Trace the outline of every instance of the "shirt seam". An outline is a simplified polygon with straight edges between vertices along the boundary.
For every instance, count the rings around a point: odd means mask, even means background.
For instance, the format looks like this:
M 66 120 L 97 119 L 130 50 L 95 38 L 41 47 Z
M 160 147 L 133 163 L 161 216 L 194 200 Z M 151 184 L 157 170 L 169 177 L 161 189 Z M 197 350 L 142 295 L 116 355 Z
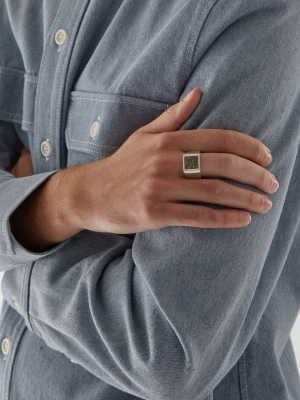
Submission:
M 188 42 L 183 59 L 181 79 L 182 81 L 182 88 L 184 88 L 184 72 L 186 72 L 186 76 L 188 77 L 190 76 L 191 68 L 192 67 L 188 68 L 188 60 L 190 60 L 190 64 L 192 65 L 193 56 L 198 42 L 198 40 L 194 41 L 194 45 L 190 44 L 192 40 L 196 37 L 198 24 L 200 24 L 200 28 L 198 32 L 198 38 L 200 35 L 200 33 L 203 28 L 205 24 L 206 19 L 203 21 L 201 21 L 201 17 L 203 16 L 209 5 L 211 2 L 211 7 L 207 14 L 208 15 L 218 1 L 219 0 L 207 0 L 203 9 L 199 17 L 196 18 L 196 22 L 192 25 L 191 26 L 191 30 Z M 192 49 L 192 51 L 191 52 L 188 50 Z
M 0 120 L 7 122 L 14 122 L 20 124 L 22 124 L 22 120 L 17 120 L 7 117 L 1 117 Z
M 67 78 L 68 72 L 68 68 L 67 64 L 69 63 L 72 56 L 72 52 L 76 38 L 79 30 L 78 21 L 83 18 L 82 11 L 84 8 L 91 0 L 86 0 L 81 2 L 82 3 L 80 8 L 71 32 L 70 37 L 65 50 L 65 55 L 60 73 L 60 77 L 58 89 L 58 94 L 61 98 L 61 101 L 59 103 L 59 98 L 56 102 L 56 108 L 54 126 L 54 132 L 59 132 L 60 128 L 61 128 L 60 123 L 58 116 L 59 115 L 59 111 L 63 106 L 63 99 L 64 91 L 60 91 L 64 81 L 64 84 L 66 80 L 64 80 L 63 77 Z M 57 166 L 57 150 L 54 145 L 54 149 L 55 166 Z M 70 52 L 68 53 L 67 51 L 70 47 Z M 58 146 L 59 148 L 60 143 L 58 141 Z M 56 140 L 55 144 L 57 143 Z M 73 39 L 74 36 L 74 41 Z
M 36 82 L 25 78 L 25 81 L 35 83 L 33 84 L 38 84 L 37 80 Z
M 11 112 L 3 111 L 5 110 L 0 110 L 0 114 L 2 112 L 7 114 L 18 115 L 22 117 L 23 119 L 23 115 Z M 31 122 L 26 121 L 22 119 L 22 123 L 23 122 L 33 125 L 33 123 Z
M 33 332 L 34 332 L 32 323 L 31 323 L 29 311 L 30 298 L 29 300 L 30 294 L 30 282 L 32 269 L 35 262 L 31 262 L 26 269 L 24 275 L 23 284 L 23 288 L 22 292 L 23 296 L 22 301 L 24 305 L 24 309 L 25 315 L 28 325 L 32 331 Z
M 22 262 L 17 263 L 9 261 L 7 261 L 4 257 L 0 255 L 0 259 L 4 262 L 10 264 L 18 266 L 25 266 L 29 264 L 31 262 L 26 262 L 22 263 Z
M 246 365 L 245 350 L 243 355 L 244 369 L 244 378 L 245 382 L 246 396 L 246 400 L 249 400 L 248 395 L 247 379 L 246 378 Z
M 17 321 L 20 325 L 16 332 L 13 332 L 15 335 L 14 347 L 10 354 L 10 357 L 5 361 L 7 362 L 6 371 L 7 374 L 5 380 L 4 391 L 5 395 L 4 398 L 9 398 L 10 396 L 10 386 L 12 377 L 13 367 L 16 355 L 17 349 L 19 345 L 22 336 L 26 328 L 26 323 L 21 320 Z
M 60 12 L 56 17 L 48 34 L 48 36 L 46 44 L 48 44 L 44 58 L 42 58 L 41 73 L 40 71 L 39 76 L 41 76 L 41 81 L 40 86 L 36 87 L 39 92 L 37 102 L 38 111 L 37 118 L 36 128 L 36 132 L 38 135 L 40 122 L 41 100 L 43 90 L 44 80 L 46 73 L 46 68 L 48 56 L 51 47 L 49 43 L 50 39 L 53 35 L 56 29 L 57 29 L 57 25 L 60 20 L 61 17 L 66 6 L 67 1 L 65 0 L 61 10 L 60 11 Z M 39 141 L 36 141 L 36 154 L 38 154 L 38 145 Z
M 149 106 L 144 105 L 131 102 L 128 102 L 115 100 L 97 99 L 93 98 L 75 97 L 77 98 L 71 97 L 70 99 L 74 101 L 77 100 L 91 100 L 101 102 L 106 102 L 121 103 L 134 105 L 148 108 L 157 109 L 162 111 L 167 110 L 168 106 L 169 106 L 167 103 L 166 107 L 167 106 L 166 108 L 162 108 Z
M 7 252 L 9 249 L 9 243 L 8 245 L 6 239 L 5 235 L 4 226 L 4 221 L 6 220 L 6 216 L 8 215 L 11 210 L 10 207 L 8 211 L 3 217 L 2 222 L 1 226 L 2 224 L 2 230 L 5 246 Z M 6 183 L 7 184 L 11 182 L 11 180 L 15 179 L 17 178 L 12 178 L 2 184 L 1 185 L 1 190 L 3 189 L 3 185 L 4 187 Z
M 15 76 L 20 78 L 24 79 L 24 75 L 22 76 L 21 74 L 19 75 L 12 73 L 0 71 L 0 74 L 3 74 Z M 25 72 L 24 73 L 25 75 Z
M 91 153 L 105 155 L 109 156 L 112 154 L 110 153 L 104 153 L 91 150 L 84 148 L 78 148 L 74 146 L 69 146 L 69 149 L 74 149 L 83 150 L 87 151 Z
M 69 135 L 70 140 L 73 141 L 81 143 L 84 143 L 89 144 L 93 146 L 106 147 L 118 149 L 120 147 L 114 146 L 104 146 L 99 144 L 93 143 L 77 140 L 71 138 L 70 128 L 68 126 L 67 130 Z M 102 153 L 105 154 L 109 154 L 107 153 Z

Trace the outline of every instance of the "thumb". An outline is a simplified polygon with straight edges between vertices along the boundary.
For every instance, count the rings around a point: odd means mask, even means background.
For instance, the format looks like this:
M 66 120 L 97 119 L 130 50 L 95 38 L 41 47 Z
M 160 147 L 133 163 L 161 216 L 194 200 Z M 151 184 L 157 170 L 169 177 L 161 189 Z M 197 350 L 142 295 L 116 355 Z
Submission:
M 196 88 L 191 91 L 179 102 L 175 104 L 169 108 L 157 118 L 153 121 L 147 125 L 143 126 L 141 130 L 148 133 L 158 133 L 175 131 L 179 129 L 188 118 L 192 115 L 199 103 L 202 97 L 203 93 L 199 88 Z

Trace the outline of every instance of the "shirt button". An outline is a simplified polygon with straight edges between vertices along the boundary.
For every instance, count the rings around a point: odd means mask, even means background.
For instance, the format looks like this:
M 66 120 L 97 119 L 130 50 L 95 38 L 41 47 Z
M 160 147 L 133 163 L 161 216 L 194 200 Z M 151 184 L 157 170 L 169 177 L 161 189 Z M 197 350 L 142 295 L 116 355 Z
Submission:
M 70 360 L 72 363 L 79 364 L 77 362 L 72 359 Z
M 68 34 L 67 35 L 67 31 L 63 29 L 61 29 L 57 31 L 55 37 L 55 41 L 59 46 L 63 46 L 66 43 Z
M 4 355 L 8 355 L 11 349 L 11 339 L 9 338 L 5 338 L 2 342 L 2 351 Z
M 97 121 L 93 123 L 90 130 L 90 135 L 94 140 L 98 136 L 100 128 L 100 123 L 101 122 Z
M 52 149 L 51 144 L 48 138 L 47 141 L 42 142 L 41 147 L 41 151 L 44 157 L 46 157 L 46 160 L 48 160 L 50 155 L 52 154 Z
M 17 311 L 22 315 L 22 313 L 17 302 L 14 302 L 14 305 Z

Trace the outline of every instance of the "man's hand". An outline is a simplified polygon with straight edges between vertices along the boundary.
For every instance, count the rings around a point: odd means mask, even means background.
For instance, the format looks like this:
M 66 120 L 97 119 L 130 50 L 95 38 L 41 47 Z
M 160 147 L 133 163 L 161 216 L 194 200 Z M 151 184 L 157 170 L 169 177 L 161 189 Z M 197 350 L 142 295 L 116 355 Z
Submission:
M 198 89 L 190 92 L 190 96 L 174 105 L 149 124 L 134 132 L 114 154 L 102 160 L 75 166 L 55 173 L 27 197 L 12 214 L 10 218 L 11 230 L 17 241 L 27 250 L 35 252 L 46 251 L 84 229 L 96 232 L 108 232 L 118 234 L 136 233 L 168 226 L 190 226 L 208 228 L 227 228 L 242 227 L 248 225 L 251 219 L 248 213 L 238 210 L 220 210 L 202 206 L 183 204 L 185 200 L 217 204 L 254 211 L 258 213 L 266 213 L 270 206 L 264 208 L 266 196 L 214 179 L 186 179 L 183 172 L 182 158 L 185 151 L 201 149 L 201 170 L 203 178 L 227 178 L 255 186 L 259 189 L 271 194 L 277 190 L 278 184 L 273 187 L 274 179 L 271 173 L 261 168 L 270 164 L 272 159 L 266 148 L 259 140 L 239 132 L 216 130 L 201 130 L 177 131 L 180 127 L 191 115 L 201 100 L 202 92 Z M 22 177 L 25 173 L 25 162 L 20 157 L 19 163 Z M 31 157 L 25 150 L 24 156 Z
M 12 169 L 11 174 L 12 174 L 17 178 L 25 177 L 34 175 L 33 165 L 30 151 L 24 146 L 22 150 L 21 151 L 21 155 L 18 161 L 14 166 Z

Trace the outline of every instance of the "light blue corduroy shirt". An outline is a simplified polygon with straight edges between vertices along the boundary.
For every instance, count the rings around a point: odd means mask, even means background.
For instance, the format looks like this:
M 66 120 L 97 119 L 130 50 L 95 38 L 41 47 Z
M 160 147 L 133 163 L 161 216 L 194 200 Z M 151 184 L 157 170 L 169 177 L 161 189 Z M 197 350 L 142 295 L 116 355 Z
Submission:
M 120 400 L 127 399 L 174 400 L 300 400 L 300 384 L 290 333 L 300 307 L 300 158 L 298 151 L 300 132 L 300 0 L 0 0 L 0 269 L 5 272 L 2 287 L 4 299 L 0 327 L 0 339 L 6 354 L 0 357 L 0 400 Z M 35 254 L 22 247 L 10 233 L 9 217 L 22 201 L 49 177 L 64 168 L 103 159 L 113 154 L 133 132 L 156 118 L 197 86 L 205 93 L 195 112 L 181 129 L 216 128 L 239 131 L 257 138 L 272 150 L 273 162 L 266 168 L 277 177 L 280 187 L 270 198 L 274 207 L 266 214 L 251 213 L 252 221 L 247 227 L 230 229 L 210 229 L 176 226 L 128 235 L 82 231 L 47 252 Z M 16 179 L 10 172 L 24 144 L 33 157 L 34 176 Z M 59 48 L 54 37 L 61 28 L 67 32 L 66 42 Z M 90 136 L 90 127 L 99 119 L 101 128 L 96 139 Z M 48 140 L 53 151 L 47 159 L 41 151 L 41 144 Z M 249 185 L 222 179 L 237 186 L 264 193 Z

